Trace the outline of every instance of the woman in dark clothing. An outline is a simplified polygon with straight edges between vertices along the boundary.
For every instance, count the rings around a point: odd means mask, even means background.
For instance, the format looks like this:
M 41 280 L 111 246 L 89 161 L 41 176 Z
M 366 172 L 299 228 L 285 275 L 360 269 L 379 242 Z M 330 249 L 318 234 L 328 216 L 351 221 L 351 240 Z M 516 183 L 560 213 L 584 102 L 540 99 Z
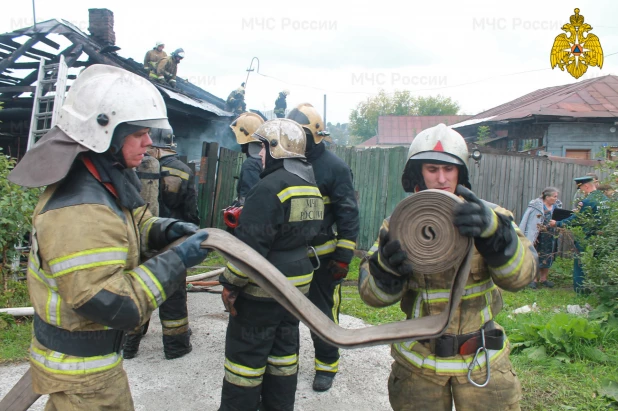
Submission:
M 554 187 L 548 187 L 543 190 L 541 197 L 535 199 L 530 202 L 520 224 L 527 238 L 534 244 L 538 253 L 539 263 L 539 272 L 538 279 L 542 285 L 552 289 L 554 282 L 547 280 L 547 276 L 554 259 L 554 250 L 556 242 L 556 232 L 555 227 L 550 227 L 549 223 L 552 219 L 552 213 L 555 208 L 562 208 L 562 204 L 558 198 L 559 191 Z M 534 289 L 537 289 L 537 281 L 535 280 L 529 286 Z

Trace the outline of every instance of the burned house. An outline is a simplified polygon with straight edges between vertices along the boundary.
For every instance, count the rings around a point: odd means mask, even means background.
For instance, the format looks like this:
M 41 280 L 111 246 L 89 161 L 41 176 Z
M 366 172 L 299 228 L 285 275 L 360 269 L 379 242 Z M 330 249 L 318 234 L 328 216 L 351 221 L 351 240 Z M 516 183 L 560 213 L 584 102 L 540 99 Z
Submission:
M 514 100 L 493 108 L 452 126 L 470 142 L 477 141 L 481 135 L 484 145 L 498 150 L 588 160 L 601 159 L 605 156 L 617 158 L 618 148 L 618 76 L 608 75 L 574 83 L 537 90 Z
M 89 36 L 68 21 L 52 19 L 24 28 L 0 35 L 0 145 L 6 154 L 20 158 L 26 151 L 31 128 L 44 131 L 50 127 L 52 114 L 41 114 L 35 119 L 31 119 L 35 100 L 40 104 L 37 113 L 52 112 L 55 108 L 41 108 L 53 104 L 56 94 L 63 98 L 65 91 L 84 68 L 94 64 L 104 64 L 116 66 L 147 78 L 148 74 L 141 62 L 119 56 L 113 26 L 113 13 L 106 9 L 89 9 Z M 153 82 L 164 98 L 170 123 L 174 129 L 179 155 L 187 157 L 187 161 L 200 160 L 202 141 L 217 142 L 223 147 L 237 148 L 236 141 L 228 126 L 234 114 L 225 111 L 225 101 L 181 78 L 177 78 L 176 88 L 171 88 L 164 84 Z M 59 73 L 61 59 L 66 65 L 66 72 Z

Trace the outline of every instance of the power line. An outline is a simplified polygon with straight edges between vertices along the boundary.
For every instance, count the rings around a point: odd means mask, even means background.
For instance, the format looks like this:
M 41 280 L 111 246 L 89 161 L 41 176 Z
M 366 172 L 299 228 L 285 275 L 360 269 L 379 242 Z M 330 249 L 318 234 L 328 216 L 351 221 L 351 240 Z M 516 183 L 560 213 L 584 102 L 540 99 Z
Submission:
M 543 68 L 541 69 L 528 70 L 519 72 L 502 74 L 489 77 L 478 80 L 465 83 L 429 88 L 413 90 L 415 92 L 440 90 L 444 89 L 460 87 L 479 83 L 498 78 L 530 73 L 549 70 L 553 68 Z M 289 82 L 266 74 L 260 73 L 258 67 L 257 74 L 259 75 L 268 78 L 290 85 L 309 88 L 325 92 L 337 94 L 378 94 L 374 92 L 356 91 L 345 91 L 331 90 L 315 86 L 295 83 Z M 604 58 L 618 54 L 618 51 L 604 56 Z

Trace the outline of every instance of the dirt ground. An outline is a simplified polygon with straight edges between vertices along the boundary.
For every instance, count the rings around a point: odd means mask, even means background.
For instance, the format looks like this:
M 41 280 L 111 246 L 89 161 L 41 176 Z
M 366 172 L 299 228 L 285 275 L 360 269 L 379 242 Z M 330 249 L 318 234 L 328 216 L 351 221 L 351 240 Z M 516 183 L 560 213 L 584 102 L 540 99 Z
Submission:
M 219 408 L 221 383 L 223 378 L 224 346 L 227 315 L 224 311 L 219 294 L 203 293 L 190 293 L 188 297 L 193 349 L 192 353 L 182 358 L 170 361 L 164 359 L 162 348 L 160 323 L 156 312 L 153 316 L 149 330 L 143 340 L 137 358 L 123 362 L 128 374 L 136 410 L 197 410 L 215 411 Z M 313 347 L 308 328 L 301 324 L 301 348 L 299 380 L 296 396 L 296 411 L 320 411 L 328 409 L 358 411 L 378 411 L 391 409 L 388 401 L 387 384 L 391 361 L 388 345 L 352 350 L 343 350 L 339 373 L 331 390 L 324 393 L 315 393 L 311 387 L 314 374 L 313 365 Z M 0 398 L 4 396 L 28 368 L 28 364 L 23 364 L 0 367 Z M 343 315 L 339 323 L 345 328 L 358 328 L 364 326 L 362 320 Z M 43 410 L 46 399 L 42 397 L 32 406 L 30 410 Z

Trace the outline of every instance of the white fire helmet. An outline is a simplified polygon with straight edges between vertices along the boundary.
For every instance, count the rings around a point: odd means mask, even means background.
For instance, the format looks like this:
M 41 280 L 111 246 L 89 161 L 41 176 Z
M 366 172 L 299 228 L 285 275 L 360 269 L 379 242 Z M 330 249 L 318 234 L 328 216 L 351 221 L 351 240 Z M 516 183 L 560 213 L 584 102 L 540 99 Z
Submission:
M 64 103 L 60 110 L 56 125 L 72 139 L 81 145 L 97 153 L 105 152 L 109 148 L 115 128 L 121 123 L 127 123 L 148 128 L 157 128 L 170 129 L 165 104 L 161 94 L 151 82 L 144 78 L 123 69 L 107 65 L 96 64 L 89 67 L 82 72 L 72 85 L 68 92 Z
M 276 119 L 268 121 L 261 125 L 253 135 L 262 142 L 268 144 L 270 155 L 275 159 L 298 158 L 305 159 L 306 142 L 305 131 L 299 124 L 294 121 L 287 119 Z
M 422 179 L 419 168 L 414 166 L 424 163 L 441 164 L 452 164 L 457 165 L 460 171 L 459 179 L 459 183 L 469 187 L 467 162 L 469 157 L 469 152 L 464 138 L 456 131 L 443 124 L 438 125 L 424 130 L 415 137 L 409 148 L 407 160 L 402 177 L 402 181 L 403 187 L 406 192 L 414 192 L 415 186 L 420 183 L 419 179 Z

